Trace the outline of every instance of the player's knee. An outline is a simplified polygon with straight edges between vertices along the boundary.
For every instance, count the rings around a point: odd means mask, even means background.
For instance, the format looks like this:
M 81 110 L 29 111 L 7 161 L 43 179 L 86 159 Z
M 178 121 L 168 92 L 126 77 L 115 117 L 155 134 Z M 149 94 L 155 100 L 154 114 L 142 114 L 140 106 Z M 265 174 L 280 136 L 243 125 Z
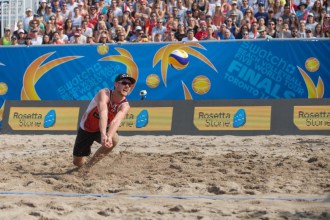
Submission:
M 74 158 L 73 160 L 73 164 L 76 166 L 81 167 L 85 164 L 85 160 L 82 158 Z

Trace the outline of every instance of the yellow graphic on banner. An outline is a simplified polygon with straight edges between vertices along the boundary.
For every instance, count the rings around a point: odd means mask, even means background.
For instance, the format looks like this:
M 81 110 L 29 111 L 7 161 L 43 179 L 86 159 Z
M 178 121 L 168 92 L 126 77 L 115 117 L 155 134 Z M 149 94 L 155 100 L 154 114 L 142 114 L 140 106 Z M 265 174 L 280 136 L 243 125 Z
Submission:
M 195 107 L 194 112 L 194 123 L 195 127 L 199 130 L 270 130 L 271 126 L 271 106 L 235 106 L 233 107 Z
M 49 130 L 56 131 L 63 130 L 72 131 L 77 130 L 79 113 L 79 107 L 11 107 L 9 115 L 8 123 L 12 130 Z
M 323 105 L 321 106 L 294 106 L 294 123 L 296 127 L 300 130 L 330 130 L 330 108 L 329 104 L 328 106 Z
M 126 117 L 123 121 L 120 126 L 119 131 L 170 131 L 172 126 L 173 107 L 132 107 Z

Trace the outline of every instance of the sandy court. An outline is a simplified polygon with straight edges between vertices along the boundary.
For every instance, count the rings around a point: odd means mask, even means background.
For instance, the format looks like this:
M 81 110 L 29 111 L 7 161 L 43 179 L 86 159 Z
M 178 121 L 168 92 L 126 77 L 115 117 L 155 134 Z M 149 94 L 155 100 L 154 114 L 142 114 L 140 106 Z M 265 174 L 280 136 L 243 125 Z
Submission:
M 76 170 L 72 164 L 72 149 L 75 135 L 0 135 L 0 219 L 171 219 L 330 219 L 330 136 L 247 136 L 243 137 L 229 136 L 121 136 L 120 145 L 108 156 L 94 167 L 90 173 L 86 174 Z M 95 144 L 92 149 L 94 153 L 99 145 Z

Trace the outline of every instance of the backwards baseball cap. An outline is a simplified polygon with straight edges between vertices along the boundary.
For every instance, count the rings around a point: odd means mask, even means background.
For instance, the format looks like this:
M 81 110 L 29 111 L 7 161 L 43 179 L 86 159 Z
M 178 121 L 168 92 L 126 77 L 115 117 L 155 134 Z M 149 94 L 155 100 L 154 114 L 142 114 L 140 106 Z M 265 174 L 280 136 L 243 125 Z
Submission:
M 135 84 L 136 80 L 129 75 L 125 73 L 121 74 L 120 74 L 115 78 L 115 82 L 117 82 L 123 79 L 127 79 L 128 80 L 133 84 Z

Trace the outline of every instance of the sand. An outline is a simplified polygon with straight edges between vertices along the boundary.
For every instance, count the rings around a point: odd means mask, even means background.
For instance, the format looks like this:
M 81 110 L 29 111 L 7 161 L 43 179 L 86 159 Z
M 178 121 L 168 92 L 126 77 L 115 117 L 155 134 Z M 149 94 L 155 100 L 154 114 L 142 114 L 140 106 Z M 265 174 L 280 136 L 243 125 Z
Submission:
M 75 135 L 1 135 L 0 137 L 0 219 L 158 219 L 330 219 L 330 136 L 249 136 L 245 137 L 225 136 L 121 136 L 120 145 L 87 174 L 75 169 L 72 163 L 72 149 Z M 92 149 L 94 153 L 99 146 L 95 144 Z

